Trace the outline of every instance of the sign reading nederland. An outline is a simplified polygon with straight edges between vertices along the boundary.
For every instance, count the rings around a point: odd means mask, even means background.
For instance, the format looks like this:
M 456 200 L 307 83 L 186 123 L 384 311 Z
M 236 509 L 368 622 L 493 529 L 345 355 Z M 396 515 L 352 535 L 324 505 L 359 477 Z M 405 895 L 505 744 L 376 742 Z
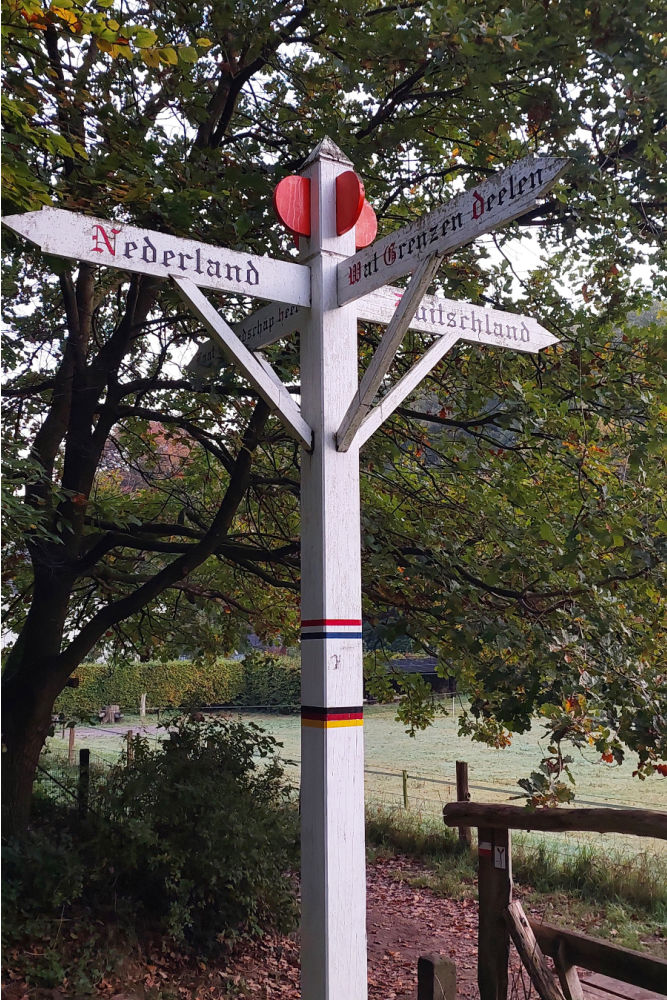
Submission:
M 538 198 L 549 190 L 568 166 L 569 160 L 565 158 L 531 156 L 520 160 L 416 221 L 379 240 L 338 265 L 338 301 L 340 306 L 415 270 L 419 262 L 432 255 L 446 253 L 471 242 L 481 235 L 499 228 L 530 210 L 537 202 Z
M 33 242 L 45 252 L 53 255 L 165 278 L 175 276 L 188 278 L 199 287 L 229 292 L 298 305 L 310 305 L 310 268 L 295 262 L 279 261 L 269 257 L 242 253 L 163 233 L 47 207 L 40 211 L 2 218 L 3 224 Z

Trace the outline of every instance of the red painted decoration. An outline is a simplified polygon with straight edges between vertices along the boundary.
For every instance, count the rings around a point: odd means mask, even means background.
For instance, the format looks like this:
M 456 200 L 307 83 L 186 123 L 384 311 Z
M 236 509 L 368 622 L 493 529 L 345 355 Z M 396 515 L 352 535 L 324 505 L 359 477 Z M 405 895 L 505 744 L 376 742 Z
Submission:
M 363 183 L 353 170 L 348 170 L 336 177 L 336 229 L 339 236 L 351 230 L 356 224 L 363 209 L 365 196 Z
M 274 190 L 273 202 L 276 213 L 288 230 L 295 235 L 310 236 L 311 229 L 310 218 L 310 179 L 296 175 L 291 175 L 282 179 Z
M 377 235 L 377 219 L 374 210 L 368 202 L 364 202 L 360 217 L 356 225 L 355 236 L 356 249 L 360 249 L 371 244 Z

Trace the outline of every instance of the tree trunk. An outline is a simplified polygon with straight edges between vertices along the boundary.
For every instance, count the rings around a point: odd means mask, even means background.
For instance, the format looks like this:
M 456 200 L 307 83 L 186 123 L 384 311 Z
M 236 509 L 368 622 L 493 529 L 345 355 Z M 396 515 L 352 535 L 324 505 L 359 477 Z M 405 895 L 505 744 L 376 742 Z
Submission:
M 2 761 L 2 803 L 5 832 L 16 834 L 25 829 L 29 822 L 33 783 L 41 751 L 50 728 L 53 704 L 61 687 L 43 672 L 26 670 L 22 674 L 15 674 L 9 679 L 3 678 L 2 713 L 3 746 Z
M 76 577 L 73 546 L 66 561 L 66 553 L 58 549 L 54 557 L 65 564 L 56 569 L 49 548 L 34 546 L 32 554 L 35 577 L 32 602 L 26 622 L 9 655 L 2 678 L 3 772 L 3 813 L 8 831 L 18 833 L 28 825 L 33 782 L 41 750 L 50 728 L 53 705 L 71 673 L 90 651 L 106 629 L 138 612 L 176 582 L 185 578 L 211 555 L 222 538 L 226 536 L 234 516 L 247 489 L 254 453 L 270 412 L 268 406 L 260 401 L 256 406 L 243 438 L 224 498 L 207 534 L 197 545 L 165 566 L 131 593 L 99 610 L 65 647 L 61 649 L 68 606 Z
M 2 812 L 7 831 L 18 834 L 29 822 L 32 787 L 40 753 L 50 729 L 53 703 L 64 686 L 70 671 L 62 662 L 58 662 L 66 612 L 73 576 L 62 572 L 58 575 L 50 568 L 37 565 L 35 569 L 33 598 L 26 622 L 8 656 L 2 676 Z

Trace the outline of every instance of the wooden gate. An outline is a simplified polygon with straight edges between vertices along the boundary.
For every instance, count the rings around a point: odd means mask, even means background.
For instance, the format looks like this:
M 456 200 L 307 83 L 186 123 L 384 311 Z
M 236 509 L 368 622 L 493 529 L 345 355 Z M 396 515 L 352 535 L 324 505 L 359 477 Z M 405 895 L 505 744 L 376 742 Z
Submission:
M 546 809 L 530 812 L 519 806 L 458 802 L 447 804 L 442 811 L 445 824 L 452 827 L 478 827 L 479 881 L 478 981 L 481 1000 L 507 1000 L 510 939 L 514 943 L 534 986 L 542 1000 L 582 1000 L 584 994 L 576 966 L 619 980 L 631 986 L 663 995 L 667 989 L 667 961 L 614 945 L 595 938 L 527 918 L 519 902 L 512 897 L 511 829 L 553 832 L 573 831 L 629 834 L 667 839 L 667 814 L 649 810 L 600 808 L 590 809 Z M 560 983 L 554 979 L 544 955 L 553 959 Z M 623 995 L 636 996 L 630 989 Z

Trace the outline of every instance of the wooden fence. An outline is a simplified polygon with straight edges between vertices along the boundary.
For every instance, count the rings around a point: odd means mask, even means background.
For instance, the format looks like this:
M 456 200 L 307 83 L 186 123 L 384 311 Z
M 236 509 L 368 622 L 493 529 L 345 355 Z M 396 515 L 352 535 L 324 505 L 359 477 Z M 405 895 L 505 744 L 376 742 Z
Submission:
M 528 919 L 518 901 L 512 899 L 511 829 L 557 832 L 573 831 L 638 835 L 667 839 L 667 813 L 635 809 L 546 809 L 530 812 L 520 806 L 456 802 L 447 804 L 442 811 L 445 824 L 452 827 L 478 827 L 479 880 L 478 982 L 481 1000 L 507 1000 L 510 938 L 514 943 L 534 986 L 542 1000 L 582 1000 L 583 993 L 576 966 L 614 977 L 636 987 L 663 994 L 667 983 L 667 961 L 616 946 L 592 937 Z M 546 954 L 553 959 L 560 983 L 559 988 L 545 959 Z

